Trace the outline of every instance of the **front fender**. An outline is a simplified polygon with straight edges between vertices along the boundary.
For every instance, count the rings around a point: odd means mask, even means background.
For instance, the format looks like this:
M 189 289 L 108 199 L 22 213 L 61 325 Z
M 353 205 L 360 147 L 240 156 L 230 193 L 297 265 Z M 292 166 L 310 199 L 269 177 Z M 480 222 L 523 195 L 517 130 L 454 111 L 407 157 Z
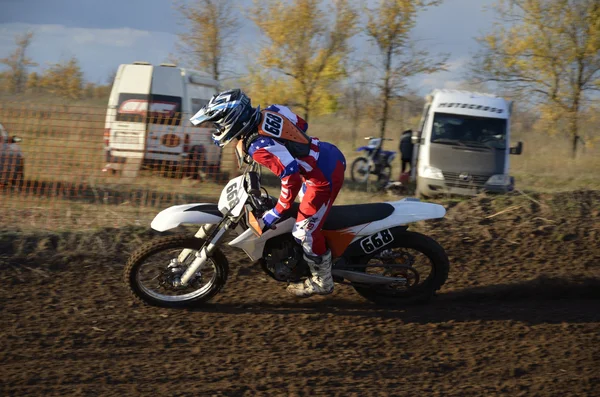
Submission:
M 181 224 L 216 224 L 223 218 L 223 214 L 218 209 L 217 204 L 205 203 L 194 203 L 192 204 L 178 205 L 169 207 L 158 213 L 151 222 L 151 228 L 160 232 L 175 228 Z

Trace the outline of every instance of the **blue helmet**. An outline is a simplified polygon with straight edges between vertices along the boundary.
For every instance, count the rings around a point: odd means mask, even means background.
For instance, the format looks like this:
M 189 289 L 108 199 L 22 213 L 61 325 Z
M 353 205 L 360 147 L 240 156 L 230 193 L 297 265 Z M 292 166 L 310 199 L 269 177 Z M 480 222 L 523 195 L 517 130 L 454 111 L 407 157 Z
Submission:
M 213 96 L 209 102 L 193 116 L 190 120 L 195 126 L 205 122 L 212 122 L 217 130 L 212 136 L 214 143 L 219 146 L 223 147 L 236 137 L 242 137 L 249 132 L 258 124 L 260 117 L 260 106 L 254 109 L 251 105 L 251 99 L 239 89 L 234 89 L 222 92 Z

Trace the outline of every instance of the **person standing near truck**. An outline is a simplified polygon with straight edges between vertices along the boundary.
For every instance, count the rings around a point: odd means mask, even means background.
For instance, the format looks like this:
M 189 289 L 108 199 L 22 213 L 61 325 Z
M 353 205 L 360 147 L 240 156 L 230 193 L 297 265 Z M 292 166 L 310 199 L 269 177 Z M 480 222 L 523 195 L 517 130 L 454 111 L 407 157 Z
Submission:
M 408 129 L 403 132 L 401 136 L 400 142 L 399 149 L 401 156 L 401 173 L 408 171 L 407 166 L 411 164 L 413 149 L 414 146 L 411 140 L 412 130 Z

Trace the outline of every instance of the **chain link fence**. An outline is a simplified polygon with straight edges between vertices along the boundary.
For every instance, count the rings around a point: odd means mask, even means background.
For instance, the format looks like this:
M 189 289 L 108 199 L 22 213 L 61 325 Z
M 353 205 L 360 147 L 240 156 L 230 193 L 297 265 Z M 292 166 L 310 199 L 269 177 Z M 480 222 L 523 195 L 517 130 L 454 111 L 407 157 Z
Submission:
M 178 126 L 155 119 L 138 120 L 137 129 L 131 129 L 131 123 L 121 121 L 107 122 L 107 107 L 8 103 L 0 103 L 0 124 L 3 128 L 0 138 L 0 208 L 2 223 L 43 228 L 54 228 L 123 226 L 129 224 L 147 224 L 159 210 L 171 205 L 212 200 L 218 197 L 224 181 L 238 173 L 233 147 L 222 149 L 210 144 L 210 129 L 187 126 L 188 114 L 176 115 L 180 122 Z

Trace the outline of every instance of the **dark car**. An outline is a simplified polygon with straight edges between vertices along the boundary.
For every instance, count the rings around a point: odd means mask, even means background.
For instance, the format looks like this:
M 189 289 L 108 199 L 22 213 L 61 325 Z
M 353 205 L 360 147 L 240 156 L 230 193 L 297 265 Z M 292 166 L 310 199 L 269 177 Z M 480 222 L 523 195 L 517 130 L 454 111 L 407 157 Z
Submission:
M 18 186 L 23 183 L 24 175 L 24 157 L 19 144 L 22 139 L 16 136 L 9 137 L 9 135 L 5 128 L 0 123 L 0 185 L 11 185 Z

